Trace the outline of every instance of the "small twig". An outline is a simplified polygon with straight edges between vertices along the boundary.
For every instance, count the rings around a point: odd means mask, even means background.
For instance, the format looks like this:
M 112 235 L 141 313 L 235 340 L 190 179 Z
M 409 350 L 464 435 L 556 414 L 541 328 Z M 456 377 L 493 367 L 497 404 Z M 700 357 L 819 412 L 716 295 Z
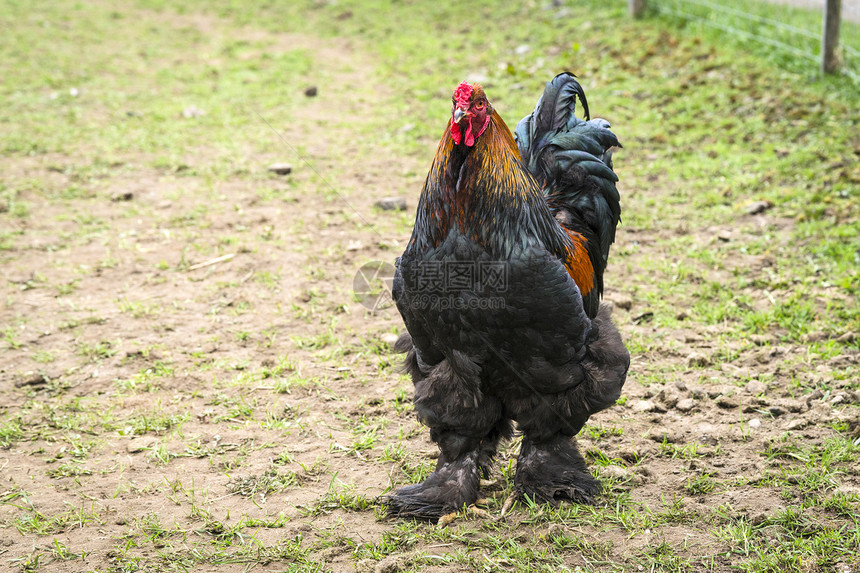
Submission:
M 210 504 L 221 500 L 232 496 L 236 495 L 236 492 L 232 492 L 214 499 L 203 502 Z
M 235 253 L 231 253 L 214 258 L 213 259 L 190 266 L 187 270 L 190 271 L 194 270 L 222 262 L 228 261 L 235 257 Z

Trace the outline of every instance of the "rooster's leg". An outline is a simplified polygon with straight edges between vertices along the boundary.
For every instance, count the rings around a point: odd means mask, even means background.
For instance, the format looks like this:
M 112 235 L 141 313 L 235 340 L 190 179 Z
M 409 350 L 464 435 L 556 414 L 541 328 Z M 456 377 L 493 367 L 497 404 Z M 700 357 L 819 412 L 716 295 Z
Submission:
M 400 517 L 411 517 L 436 521 L 441 517 L 472 505 L 478 500 L 479 480 L 479 469 L 478 462 L 481 439 L 471 438 L 450 431 L 444 432 L 432 431 L 431 435 L 439 444 L 441 452 L 435 471 L 431 473 L 423 483 L 402 488 L 388 495 L 384 501 L 389 514 Z
M 518 458 L 515 482 L 516 493 L 520 496 L 527 496 L 539 503 L 548 502 L 556 506 L 560 500 L 568 500 L 580 503 L 593 503 L 595 497 L 601 490 L 601 485 L 590 473 L 582 456 L 579 452 L 574 439 L 562 434 L 556 434 L 548 439 L 538 442 L 534 441 L 526 434 L 523 439 L 520 453 Z
M 497 448 L 500 440 L 509 440 L 513 434 L 512 420 L 502 419 L 496 425 L 482 440 L 479 453 L 478 462 L 479 470 L 482 478 L 486 480 L 490 480 L 492 464 L 497 454 Z
M 432 367 L 422 367 L 414 354 L 413 380 L 415 384 L 414 400 L 416 413 L 421 421 L 430 427 L 430 438 L 439 445 L 440 453 L 436 468 L 423 483 L 402 488 L 388 495 L 383 501 L 390 515 L 425 519 L 436 521 L 442 516 L 472 505 L 478 498 L 481 473 L 487 474 L 500 437 L 510 434 L 510 423 L 501 423 L 502 411 L 500 400 L 482 391 L 479 367 L 466 356 L 455 351 L 451 356 Z

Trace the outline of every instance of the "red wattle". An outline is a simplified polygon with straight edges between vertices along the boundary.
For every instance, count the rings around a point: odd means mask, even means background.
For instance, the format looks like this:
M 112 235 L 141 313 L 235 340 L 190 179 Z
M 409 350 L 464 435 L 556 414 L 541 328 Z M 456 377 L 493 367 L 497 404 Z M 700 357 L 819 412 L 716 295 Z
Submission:
M 468 122 L 467 125 L 465 136 L 464 144 L 470 147 L 474 145 L 475 141 L 472 131 L 471 122 Z
M 459 144 L 461 140 L 461 134 L 459 124 L 452 122 L 450 132 L 451 130 L 451 135 L 455 143 L 455 144 Z

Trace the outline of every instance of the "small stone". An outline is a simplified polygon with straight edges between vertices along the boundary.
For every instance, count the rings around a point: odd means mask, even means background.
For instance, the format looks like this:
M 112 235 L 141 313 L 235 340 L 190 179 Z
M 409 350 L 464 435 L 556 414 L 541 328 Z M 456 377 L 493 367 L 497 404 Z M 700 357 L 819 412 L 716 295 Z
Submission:
M 393 348 L 395 344 L 399 338 L 398 334 L 388 332 L 390 333 L 383 333 L 380 338 L 382 342 Z
M 833 405 L 837 405 L 847 401 L 844 394 L 837 394 L 831 400 L 831 404 Z
M 15 387 L 20 388 L 26 386 L 36 386 L 44 384 L 50 381 L 49 377 L 41 372 L 29 372 L 20 376 L 18 380 L 14 383 Z
M 773 207 L 773 202 L 766 200 L 759 200 L 751 203 L 747 205 L 745 209 L 746 213 L 752 215 L 756 215 L 764 212 Z
M 725 242 L 729 242 L 732 238 L 732 237 L 731 233 L 727 230 L 721 230 L 717 235 L 717 237 L 720 241 Z
M 702 399 L 706 397 L 707 393 L 701 388 L 691 388 L 690 393 L 691 397 L 695 399 Z
M 292 171 L 292 165 L 285 163 L 276 163 L 269 166 L 267 170 L 278 175 L 289 175 Z
M 623 293 L 612 293 L 612 295 L 606 298 L 615 306 L 620 309 L 629 311 L 633 305 L 633 298 Z
M 667 392 L 664 388 L 658 395 L 657 398 L 662 404 L 668 408 L 673 408 L 679 402 L 679 397 L 675 393 L 671 391 Z
M 615 465 L 609 465 L 602 468 L 601 475 L 603 476 L 621 481 L 625 481 L 629 478 L 630 474 L 629 470 L 621 466 Z
M 717 406 L 723 409 L 733 409 L 738 407 L 739 403 L 736 397 L 723 395 L 717 398 L 715 402 Z
M 330 561 L 338 556 L 351 551 L 350 547 L 347 545 L 336 545 L 327 548 L 320 552 L 320 556 L 326 561 Z
M 798 400 L 787 399 L 783 399 L 777 401 L 776 405 L 791 413 L 798 413 L 804 410 L 804 403 Z
M 408 556 L 403 554 L 394 554 L 386 557 L 378 562 L 373 569 L 374 573 L 395 573 L 403 569 L 406 563 Z
M 357 251 L 363 248 L 363 244 L 361 241 L 357 240 L 351 240 L 353 241 L 349 241 L 346 247 L 347 252 L 348 251 Z
M 686 392 L 688 388 L 684 382 L 679 380 L 675 383 L 675 387 L 680 391 L 682 392 Z
M 129 201 L 133 199 L 134 195 L 132 191 L 119 191 L 112 194 L 110 198 L 111 201 L 114 202 Z
M 638 462 L 641 458 L 639 452 L 631 447 L 625 447 L 618 450 L 616 455 L 620 458 L 624 460 L 629 462 L 634 463 Z
M 677 402 L 676 406 L 675 404 L 676 409 L 682 412 L 688 412 L 694 409 L 696 405 L 695 400 L 687 398 L 688 399 L 683 399 Z
M 657 432 L 649 435 L 648 438 L 655 442 L 660 443 L 666 442 L 667 443 L 677 443 L 682 440 L 679 434 L 663 431 L 664 432 Z
M 793 431 L 802 429 L 808 425 L 808 421 L 802 418 L 798 418 L 790 421 L 786 424 L 785 429 L 789 431 Z
M 760 427 L 761 425 L 761 420 L 757 418 L 752 418 L 754 419 L 749 420 L 748 425 L 751 428 L 756 429 Z
M 318 90 L 317 86 L 310 86 L 304 90 L 304 95 L 307 97 L 316 97 L 318 94 Z
M 72 87 L 71 89 L 70 87 L 69 93 L 71 97 L 77 97 L 79 94 L 79 90 L 76 88 Z
M 757 346 L 764 346 L 770 343 L 769 337 L 762 335 L 751 335 L 749 338 L 750 341 Z
M 547 537 L 552 538 L 562 538 L 566 536 L 566 531 L 564 527 L 557 523 L 555 523 L 550 525 L 547 531 Z
M 641 400 L 633 404 L 633 410 L 637 412 L 666 412 L 659 405 L 653 402 L 645 400 Z
M 676 312 L 675 319 L 681 321 L 682 321 L 686 320 L 689 316 L 686 311 L 682 310 L 677 313 Z
M 692 368 L 697 367 L 705 367 L 709 365 L 710 361 L 704 356 L 698 353 L 693 352 L 687 356 L 686 361 L 687 366 Z
M 197 118 L 206 115 L 206 112 L 192 105 L 182 111 L 182 116 L 187 119 Z
M 375 206 L 385 211 L 394 210 L 405 211 L 407 208 L 407 204 L 405 199 L 400 197 L 387 197 L 381 199 L 374 203 Z
M 802 336 L 802 340 L 805 342 L 822 342 L 827 340 L 831 337 L 826 332 L 822 331 L 813 331 Z
M 529 45 L 523 44 L 524 45 L 517 46 L 515 49 L 515 53 L 518 55 L 523 55 L 531 51 L 531 47 Z
M 824 394 L 821 389 L 817 389 L 805 397 L 805 399 L 807 403 L 808 403 L 815 400 L 821 399 L 824 395 Z
M 836 338 L 836 342 L 845 343 L 851 343 L 858 339 L 858 334 L 854 332 L 847 332 Z
M 767 385 L 762 382 L 758 380 L 752 380 L 748 382 L 745 388 L 748 393 L 755 395 L 759 395 L 765 393 L 767 390 Z
M 787 410 L 780 406 L 774 405 L 768 408 L 768 411 L 772 416 L 777 417 L 787 414 Z

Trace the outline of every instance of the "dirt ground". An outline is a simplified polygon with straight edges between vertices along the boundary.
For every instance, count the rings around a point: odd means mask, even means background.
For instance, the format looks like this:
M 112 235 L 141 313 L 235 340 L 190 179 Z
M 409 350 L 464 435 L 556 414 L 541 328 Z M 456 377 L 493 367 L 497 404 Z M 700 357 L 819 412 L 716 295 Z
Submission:
M 488 571 L 513 567 L 470 541 L 489 525 L 467 516 L 434 543 L 426 524 L 406 528 L 373 510 L 376 497 L 432 468 L 436 449 L 411 411 L 411 383 L 398 370 L 390 339 L 404 327 L 394 307 L 370 311 L 353 296 L 354 274 L 368 261 L 393 262 L 408 238 L 410 221 L 435 142 L 427 137 L 425 156 L 387 157 L 350 138 L 347 125 L 332 125 L 303 146 L 300 158 L 291 145 L 258 160 L 247 172 L 216 179 L 194 174 L 205 155 L 187 156 L 188 172 L 147 167 L 131 154 L 101 176 L 76 180 L 77 156 L 0 157 L 0 168 L 10 180 L 38 180 L 44 190 L 86 186 L 84 198 L 50 200 L 33 190 L 21 195 L 31 211 L 26 219 L 0 215 L 15 232 L 0 254 L 0 324 L 5 335 L 0 354 L 0 532 L 0 569 L 52 571 L 171 571 L 398 570 L 420 553 L 426 571 L 469 569 L 451 555 L 470 550 Z M 560 529 L 581 537 L 590 549 L 566 552 L 563 566 L 644 568 L 640 556 L 662 546 L 723 572 L 737 562 L 732 543 L 716 535 L 715 508 L 754 524 L 773 519 L 804 495 L 804 488 L 786 485 L 809 477 L 782 464 L 811 456 L 805 448 L 825 448 L 836 432 L 857 433 L 855 381 L 860 355 L 850 349 L 826 359 L 813 358 L 805 345 L 782 343 L 778 332 L 725 344 L 720 338 L 731 326 L 684 323 L 684 328 L 662 329 L 634 285 L 664 255 L 665 240 L 683 231 L 697 244 L 715 242 L 724 230 L 734 242 L 766 231 L 787 238 L 794 223 L 764 214 L 742 215 L 731 229 L 684 230 L 680 217 L 656 230 L 622 223 L 607 277 L 607 298 L 625 339 L 637 342 L 622 403 L 594 417 L 578 441 L 608 490 L 601 507 L 622 498 L 641 527 L 547 522 L 537 509 L 520 508 L 496 522 L 507 487 L 503 472 L 487 488 L 492 530 L 528 545 L 556 538 Z M 299 142 L 305 125 L 324 125 L 330 108 L 349 109 L 354 117 L 372 117 L 372 64 L 356 54 L 343 74 L 355 91 L 320 91 L 316 97 L 297 95 L 304 125 L 277 121 L 271 137 Z M 860 471 L 842 468 L 838 482 L 825 484 L 826 497 L 855 500 L 860 493 Z M 647 180 L 622 179 L 623 208 L 632 211 L 663 191 L 649 189 Z M 284 36 L 282 44 L 309 43 L 333 67 L 352 46 Z M 746 273 L 768 273 L 772 262 L 765 256 L 738 256 L 735 264 Z M 383 196 L 404 197 L 407 211 L 383 211 L 373 204 Z M 625 163 L 647 160 L 633 145 L 615 156 L 622 177 Z M 517 440 L 502 451 L 497 467 L 511 471 Z M 272 174 L 265 168 L 278 160 L 293 164 L 289 175 Z M 418 538 L 394 551 L 383 549 L 396 535 Z M 730 281 L 732 269 L 711 271 Z

